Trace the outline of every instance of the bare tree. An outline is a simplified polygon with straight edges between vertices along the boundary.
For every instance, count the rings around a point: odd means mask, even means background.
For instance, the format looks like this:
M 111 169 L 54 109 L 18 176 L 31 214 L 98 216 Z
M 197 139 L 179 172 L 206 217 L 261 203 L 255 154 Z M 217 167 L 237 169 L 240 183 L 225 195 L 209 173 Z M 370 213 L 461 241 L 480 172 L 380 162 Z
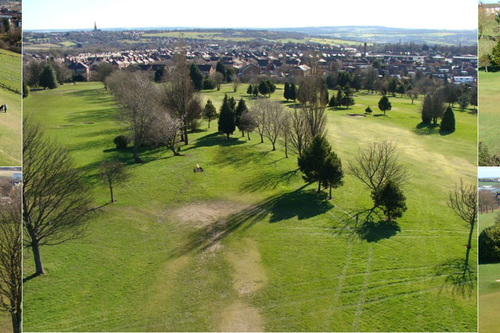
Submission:
M 291 144 L 295 149 L 299 156 L 301 156 L 304 149 L 307 145 L 311 138 L 310 138 L 308 134 L 306 118 L 304 116 L 303 112 L 296 109 L 290 113 L 290 125 L 289 140 Z
M 284 148 L 285 148 L 285 158 L 288 158 L 288 147 L 292 130 L 290 116 L 288 112 L 287 112 L 285 113 L 284 113 L 282 118 L 281 121 L 281 128 L 280 135 L 282 139 Z
M 465 222 L 466 222 L 469 228 L 469 232 L 463 275 L 465 276 L 467 271 L 469 268 L 469 259 L 472 241 L 473 232 L 477 219 L 477 189 L 476 185 L 469 184 L 469 185 L 464 184 L 461 178 L 460 184 L 456 184 L 454 190 L 450 192 L 448 206 Z
M 125 168 L 124 164 L 119 161 L 115 159 L 116 160 L 111 160 L 102 162 L 99 166 L 99 171 L 98 176 L 100 180 L 108 186 L 110 191 L 110 202 L 115 203 L 113 189 L 116 185 L 122 184 L 130 178 L 130 175 Z
M 399 186 L 407 180 L 408 176 L 407 172 L 403 165 L 399 163 L 396 144 L 391 141 L 380 141 L 376 140 L 369 145 L 366 149 L 358 151 L 358 155 L 356 158 L 356 163 L 350 163 L 349 168 L 351 173 L 368 187 L 374 195 L 384 184 L 389 179 L 393 181 Z
M 0 307 L 10 313 L 14 333 L 20 333 L 22 325 L 22 239 L 21 197 L 20 189 L 11 187 L 8 202 L 2 202 L 0 205 Z
M 310 104 L 303 107 L 302 110 L 302 116 L 304 117 L 306 126 L 307 134 L 311 140 L 316 136 L 320 136 L 321 137 L 325 136 L 326 128 L 326 119 L 325 108 L 318 105 L 314 105 Z
M 239 127 L 241 128 L 242 132 L 246 132 L 248 140 L 250 140 L 250 132 L 254 131 L 257 125 L 257 124 L 251 112 L 245 112 L 240 116 L 239 123 Z
M 219 72 L 215 72 L 210 76 L 211 78 L 215 83 L 217 91 L 220 91 L 222 83 L 224 82 L 224 78 L 223 74 Z
M 40 253 L 40 246 L 47 245 L 56 245 L 82 236 L 84 227 L 90 213 L 91 195 L 90 190 L 81 172 L 75 168 L 74 163 L 68 151 L 54 141 L 46 137 L 40 125 L 30 118 L 25 117 L 23 123 L 23 203 L 24 245 L 32 249 L 36 270 L 35 275 L 44 274 Z
M 233 91 L 236 92 L 237 92 L 239 85 L 241 81 L 239 77 L 237 75 L 233 75 L 232 78 L 232 83 Z
M 283 111 L 283 107 L 279 104 L 275 102 L 271 102 L 268 100 L 264 100 L 269 103 L 264 103 L 265 107 L 268 108 L 266 112 L 268 116 L 266 118 L 266 123 L 264 127 L 264 136 L 270 140 L 273 148 L 272 151 L 276 151 L 276 142 L 282 130 L 282 123 L 284 114 Z
M 189 145 L 188 134 L 188 127 L 192 122 L 201 118 L 203 110 L 201 104 L 201 100 L 199 96 L 196 92 L 190 79 L 188 67 L 184 55 L 178 54 L 176 61 L 176 67 L 170 79 L 165 85 L 163 104 L 167 109 L 171 111 L 171 116 L 179 120 L 182 136 L 185 145 Z
M 152 131 L 152 137 L 154 142 L 163 146 L 171 150 L 175 157 L 180 155 L 177 149 L 177 134 L 179 131 L 180 125 L 178 120 L 171 116 L 169 112 L 159 112 L 157 113 Z
M 483 190 L 485 191 L 479 191 L 478 200 L 479 198 L 479 209 L 480 213 L 487 213 L 491 210 L 493 212 L 495 208 L 499 208 L 499 205 L 496 198 L 494 193 L 488 190 Z
M 249 111 L 255 121 L 257 131 L 259 134 L 261 139 L 261 143 L 263 143 L 264 134 L 266 130 L 265 127 L 267 124 L 267 116 L 268 118 L 267 110 L 267 106 L 266 106 L 269 101 L 260 99 L 255 101 Z
M 154 117 L 154 110 L 158 108 L 158 102 L 159 92 L 157 88 L 149 78 L 141 73 L 135 72 L 118 71 L 111 74 L 107 80 L 108 87 L 118 105 L 117 111 L 117 115 L 119 119 L 127 123 L 132 134 L 134 143 L 133 156 L 136 163 L 144 162 L 138 157 L 139 149 L 147 139 L 153 123 Z

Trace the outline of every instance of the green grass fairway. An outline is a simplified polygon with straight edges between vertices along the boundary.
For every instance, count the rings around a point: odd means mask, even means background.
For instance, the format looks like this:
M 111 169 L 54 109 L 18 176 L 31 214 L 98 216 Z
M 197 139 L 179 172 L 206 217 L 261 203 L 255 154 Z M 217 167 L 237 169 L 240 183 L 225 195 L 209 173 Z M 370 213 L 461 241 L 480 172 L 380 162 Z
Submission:
M 500 279 L 500 264 L 481 264 L 479 268 L 479 331 L 482 333 L 491 333 L 500 332 L 500 320 L 498 314 L 498 310 L 500 307 L 500 282 L 495 281 Z M 485 214 L 480 214 L 479 219 L 479 232 L 494 224 L 498 211 Z
M 498 103 L 500 100 L 500 72 L 492 73 L 488 73 L 481 71 L 479 73 L 479 89 L 478 94 L 479 98 L 478 102 L 480 110 L 479 115 L 479 140 L 486 144 L 491 153 L 500 154 L 500 138 L 498 134 L 498 128 L 500 128 L 500 112 L 498 109 Z
M 8 89 L 21 91 L 21 55 L 16 53 L 0 49 L 0 105 L 7 104 L 8 108 L 7 114 L 0 110 L 0 166 L 20 166 L 22 162 L 21 151 L 21 98 L 21 94 L 15 93 Z
M 22 92 L 22 69 L 21 54 L 16 53 L 6 50 L 0 49 L 0 86 L 5 86 L 15 91 Z
M 88 174 L 95 193 L 95 206 L 101 206 L 94 215 L 84 238 L 61 245 L 41 248 L 41 253 L 47 274 L 27 281 L 24 286 L 24 331 L 477 331 L 477 302 L 475 294 L 464 298 L 443 287 L 445 276 L 436 276 L 436 268 L 451 260 L 465 257 L 468 228 L 447 206 L 449 192 L 462 176 L 467 183 L 477 182 L 476 151 L 476 115 L 456 111 L 457 133 L 445 135 L 418 128 L 420 100 L 413 105 L 407 98 L 391 98 L 392 109 L 387 116 L 354 117 L 371 104 L 375 114 L 379 96 L 359 92 L 354 108 L 347 110 L 328 110 L 328 138 L 341 159 L 345 172 L 345 185 L 333 191 L 334 201 L 326 201 L 324 195 L 315 193 L 316 185 L 305 186 L 297 167 L 297 157 L 293 154 L 286 160 L 281 144 L 273 153 L 269 142 L 261 143 L 255 132 L 248 141 L 238 132 L 229 140 L 216 133 L 217 120 L 208 131 L 204 122 L 198 131 L 190 134 L 190 145 L 181 147 L 183 156 L 174 157 L 165 149 L 144 149 L 140 155 L 148 163 L 132 164 L 131 150 L 116 151 L 112 142 L 115 136 L 125 133 L 124 126 L 114 120 L 112 99 L 98 83 L 80 83 L 51 90 L 34 92 L 24 102 L 24 112 L 43 121 L 49 133 L 71 149 L 78 164 Z M 375 138 L 397 140 L 400 158 L 411 176 L 404 188 L 408 210 L 396 225 L 371 225 L 358 232 L 352 215 L 371 207 L 370 192 L 346 170 L 358 151 Z M 115 191 L 117 203 L 106 205 L 109 191 L 97 183 L 95 176 L 97 163 L 112 156 L 119 156 L 133 176 L 129 182 Z M 246 97 L 247 86 L 242 84 L 236 94 L 228 84 L 220 91 L 203 92 L 203 98 L 212 100 L 218 108 L 225 92 L 237 98 Z M 25 251 L 24 273 L 27 277 L 34 272 L 32 253 Z M 282 100 L 283 86 L 279 85 L 273 99 Z M 204 173 L 193 173 L 196 163 L 204 168 Z M 471 258 L 477 258 L 475 243 Z
M 479 266 L 479 324 L 479 331 L 483 333 L 491 333 L 500 332 L 500 319 L 498 315 L 498 310 L 500 307 L 500 282 L 496 282 L 500 279 L 500 264 L 483 264 Z

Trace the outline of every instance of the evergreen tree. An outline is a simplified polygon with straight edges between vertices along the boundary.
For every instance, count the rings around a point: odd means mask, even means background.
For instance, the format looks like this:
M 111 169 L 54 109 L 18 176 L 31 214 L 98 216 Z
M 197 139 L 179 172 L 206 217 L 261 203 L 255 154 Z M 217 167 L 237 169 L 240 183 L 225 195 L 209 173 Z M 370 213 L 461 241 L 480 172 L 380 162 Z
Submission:
M 253 88 L 253 94 L 256 98 L 258 96 L 259 92 L 258 86 L 256 84 Z
M 453 132 L 455 131 L 455 120 L 454 113 L 451 107 L 452 106 L 448 106 L 443 116 L 440 127 L 442 131 Z
M 295 102 L 297 97 L 297 87 L 296 89 L 295 83 L 292 83 L 290 87 L 289 98 Z
M 324 83 L 320 92 L 320 103 L 323 107 L 329 104 L 329 94 L 328 89 L 326 85 L 326 83 Z
M 352 95 L 352 90 L 348 84 L 344 89 L 344 91 L 343 89 L 344 95 L 342 99 L 342 103 L 340 104 L 344 105 L 346 108 L 350 108 L 348 107 L 355 104 L 354 98 L 353 100 Z
M 396 182 L 389 179 L 379 190 L 372 194 L 374 201 L 376 207 L 380 207 L 383 209 L 384 213 L 389 221 L 397 217 L 401 217 L 403 213 L 407 210 L 406 202 L 406 198 Z
M 244 135 L 244 131 L 241 127 L 240 124 L 240 120 L 243 114 L 249 111 L 248 110 L 248 109 L 245 102 L 243 98 L 241 99 L 240 99 L 237 106 L 235 110 L 235 124 L 242 133 L 242 138 Z
M 422 116 L 422 123 L 430 125 L 432 120 L 432 113 L 431 115 L 432 109 L 432 102 L 430 94 L 426 94 L 423 101 L 421 114 Z
M 337 99 L 335 95 L 333 95 L 330 100 L 329 102 L 329 106 L 332 107 L 336 107 L 337 105 Z
M 226 69 L 224 65 L 221 61 L 218 61 L 216 65 L 216 72 L 218 72 L 222 74 L 224 82 L 225 80 L 226 82 Z
M 335 152 L 331 151 L 327 157 L 323 166 L 322 175 L 322 182 L 324 188 L 329 188 L 329 199 L 332 199 L 332 188 L 336 188 L 343 185 L 342 179 L 344 175 L 343 173 L 341 161 L 339 157 L 337 156 Z
M 265 81 L 269 88 L 269 98 L 270 96 L 270 95 L 274 93 L 276 89 L 276 85 L 271 80 L 267 80 Z
M 373 111 L 372 110 L 370 106 L 369 106 L 365 109 L 365 113 L 368 114 L 372 114 Z
M 392 107 L 387 96 L 382 96 L 378 103 L 378 106 L 380 110 L 384 112 L 384 115 L 386 115 L 386 111 L 389 110 L 391 110 Z
M 253 95 L 253 89 L 252 85 L 249 85 L 247 90 L 247 94 L 249 95 Z
M 332 150 L 331 146 L 325 137 L 319 135 L 314 137 L 310 144 L 305 148 L 302 154 L 298 159 L 299 170 L 304 174 L 303 178 L 306 182 L 311 183 L 317 181 L 318 183 L 318 192 L 321 192 L 321 186 L 325 179 L 331 177 L 326 177 L 324 171 L 326 162 L 329 157 L 331 157 Z M 334 164 L 334 161 L 330 162 Z
M 464 92 L 459 98 L 459 100 L 458 100 L 461 110 L 465 110 L 468 107 L 469 103 L 469 96 L 467 92 Z
M 203 117 L 208 120 L 208 128 L 210 128 L 210 124 L 211 120 L 215 118 L 217 116 L 217 112 L 215 107 L 210 99 L 208 99 L 203 111 Z
M 203 86 L 203 75 L 197 66 L 193 63 L 191 63 L 189 73 L 189 75 L 192 81 L 194 87 L 196 91 L 198 91 L 202 90 Z
M 290 90 L 290 86 L 288 82 L 286 82 L 284 88 L 284 97 L 288 102 L 290 98 L 290 96 L 289 98 Z
M 220 111 L 219 116 L 218 127 L 218 131 L 227 135 L 227 140 L 229 137 L 234 132 L 235 128 L 235 117 L 234 110 L 231 106 L 230 101 L 226 95 L 225 95 Z
M 397 88 L 398 82 L 396 78 L 394 77 L 393 77 L 389 80 L 388 85 L 388 90 L 391 94 L 392 92 L 392 96 L 395 97 L 395 95 Z
M 258 90 L 261 95 L 265 95 L 270 94 L 270 88 L 267 82 L 265 81 L 261 81 L 258 87 Z
M 54 89 L 58 87 L 57 79 L 55 71 L 51 65 L 46 65 L 40 74 L 39 79 L 39 85 L 45 89 L 45 88 Z
M 348 72 L 339 72 L 338 75 L 337 80 L 337 84 L 342 88 L 351 83 L 352 79 L 352 75 Z
M 339 87 L 337 94 L 336 101 L 336 105 L 337 107 L 341 107 L 343 104 L 345 96 L 343 89 Z

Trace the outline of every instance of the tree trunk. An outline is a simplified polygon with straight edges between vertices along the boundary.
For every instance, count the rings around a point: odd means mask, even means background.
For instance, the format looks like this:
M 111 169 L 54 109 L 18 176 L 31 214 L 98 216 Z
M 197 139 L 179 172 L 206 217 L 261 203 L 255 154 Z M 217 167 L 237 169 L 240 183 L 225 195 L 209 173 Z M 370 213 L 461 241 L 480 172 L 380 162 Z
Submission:
M 230 138 L 230 133 L 226 133 L 228 141 Z
M 186 124 L 183 129 L 184 133 L 184 139 L 185 145 L 188 145 L 189 144 L 188 139 L 188 130 Z
M 276 150 L 275 146 L 275 142 L 272 142 L 273 149 L 271 150 L 274 151 Z
M 318 188 L 317 193 L 320 193 L 321 191 L 321 181 L 318 181 Z
M 469 224 L 471 225 L 470 229 L 468 242 L 467 246 L 465 263 L 464 268 L 464 276 L 466 270 L 465 270 L 468 266 L 470 252 L 471 248 L 472 236 L 473 235 L 474 223 Z
M 243 138 L 245 135 L 244 136 L 244 131 L 241 131 L 242 135 L 241 137 Z
M 208 121 L 208 128 L 210 128 L 210 118 Z
M 21 308 L 20 304 L 18 305 L 16 305 L 16 311 L 12 313 L 11 312 L 11 316 L 13 331 L 15 333 L 21 333 L 22 319 L 21 312 Z
M 31 242 L 31 246 L 34 258 L 36 270 L 35 275 L 43 275 L 44 273 L 44 271 L 42 263 L 39 249 L 39 245 L 38 241 L 35 241 L 35 240 Z
M 111 182 L 109 183 L 110 195 L 111 199 L 111 203 L 112 203 L 116 202 L 114 201 L 113 188 Z
M 250 132 L 247 132 L 247 135 L 249 141 L 250 139 Z
M 332 197 L 332 186 L 330 186 L 329 189 L 329 198 L 331 201 Z
M 285 149 L 285 158 L 288 158 L 287 145 L 288 147 L 287 142 L 286 140 L 284 145 Z
M 261 143 L 264 143 L 263 138 L 263 134 L 260 134 L 261 139 Z
M 143 161 L 138 155 L 139 145 L 136 140 L 134 143 L 133 154 L 133 156 L 135 163 L 143 163 Z

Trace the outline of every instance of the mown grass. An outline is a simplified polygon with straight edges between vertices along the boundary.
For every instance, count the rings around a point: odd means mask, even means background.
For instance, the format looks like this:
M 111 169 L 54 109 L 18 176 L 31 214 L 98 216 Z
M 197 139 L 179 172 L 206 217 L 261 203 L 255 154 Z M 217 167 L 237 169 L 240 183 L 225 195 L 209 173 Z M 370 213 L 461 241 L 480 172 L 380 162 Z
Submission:
M 491 153 L 500 153 L 500 140 L 498 136 L 498 129 L 500 126 L 500 116 L 497 110 L 497 97 L 500 92 L 500 73 L 488 73 L 480 71 L 479 74 L 479 87 L 478 94 L 479 98 L 478 102 L 480 110 L 478 122 L 479 130 L 479 141 L 484 142 Z
M 8 104 L 8 109 L 7 114 L 0 110 L 0 166 L 20 166 L 22 163 L 21 151 L 22 139 L 21 134 L 22 130 L 21 115 L 21 95 L 4 89 L 0 89 L 0 104 Z
M 22 71 L 21 54 L 16 53 L 6 50 L 0 49 L 0 84 L 5 86 L 13 90 L 20 92 L 22 91 L 21 81 L 22 75 Z
M 96 165 L 107 157 L 118 156 L 134 176 L 125 186 L 116 189 L 117 203 L 101 207 L 92 219 L 85 237 L 77 241 L 41 249 L 47 274 L 25 282 L 24 329 L 30 331 L 193 331 L 234 330 L 236 324 L 248 324 L 247 329 L 276 331 L 477 331 L 476 296 L 461 298 L 443 285 L 445 277 L 436 275 L 436 269 L 452 259 L 463 258 L 468 229 L 447 206 L 448 193 L 462 176 L 467 182 L 476 182 L 476 116 L 456 111 L 457 132 L 446 136 L 420 128 L 419 106 L 404 98 L 390 98 L 394 109 L 385 116 L 352 117 L 347 115 L 363 113 L 367 105 L 375 106 L 380 96 L 359 93 L 356 106 L 348 110 L 328 110 L 328 137 L 346 169 L 345 185 L 334 191 L 334 201 L 328 201 L 311 186 L 305 186 L 297 169 L 296 156 L 285 159 L 281 146 L 273 153 L 269 143 L 260 144 L 256 133 L 249 142 L 236 133 L 229 141 L 215 133 L 216 121 L 208 131 L 205 125 L 190 136 L 190 145 L 182 150 L 184 156 L 174 157 L 164 149 L 142 151 L 146 164 L 133 165 L 130 151 L 115 151 L 112 137 L 125 132 L 124 126 L 114 120 L 112 100 L 99 83 L 78 84 L 47 91 L 35 92 L 25 100 L 25 112 L 36 117 L 46 125 L 49 134 L 57 138 L 71 149 L 79 166 L 88 173 L 95 192 L 95 206 L 103 206 L 108 201 L 108 191 L 95 181 Z M 353 216 L 371 207 L 369 191 L 347 171 L 347 163 L 354 160 L 357 150 L 376 138 L 398 141 L 401 162 L 407 167 L 411 177 L 404 188 L 408 210 L 397 224 L 374 223 L 358 229 Z M 219 105 L 224 93 L 247 98 L 245 84 L 235 94 L 227 84 L 221 91 L 204 92 L 203 97 Z M 32 255 L 25 251 L 25 276 L 33 272 Z M 206 206 L 228 211 L 210 219 Z M 197 162 L 205 169 L 204 173 L 192 173 Z M 272 98 L 282 100 L 282 85 Z M 247 279 L 245 272 L 259 272 Z

